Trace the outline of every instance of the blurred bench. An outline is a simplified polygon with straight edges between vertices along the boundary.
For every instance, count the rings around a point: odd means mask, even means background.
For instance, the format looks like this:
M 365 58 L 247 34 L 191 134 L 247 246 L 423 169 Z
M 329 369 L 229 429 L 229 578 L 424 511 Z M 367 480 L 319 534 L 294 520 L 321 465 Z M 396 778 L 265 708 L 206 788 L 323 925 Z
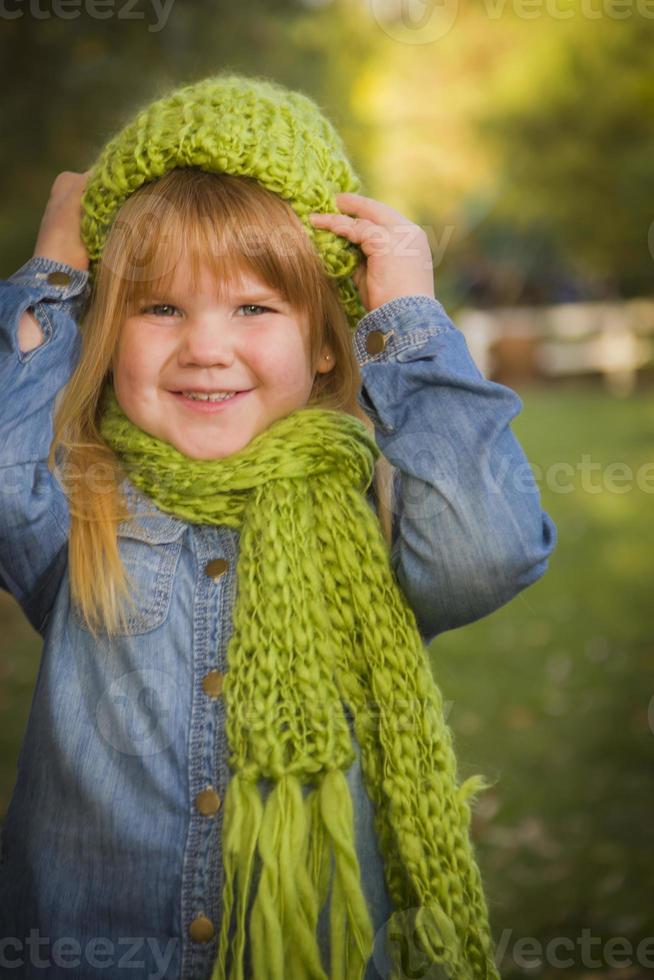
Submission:
M 508 385 L 577 375 L 600 374 L 612 394 L 625 396 L 635 389 L 638 369 L 654 364 L 654 300 L 634 299 L 618 303 L 598 302 L 559 304 L 547 307 L 520 307 L 489 310 L 462 309 L 457 315 L 457 324 L 464 334 L 472 356 L 484 376 Z

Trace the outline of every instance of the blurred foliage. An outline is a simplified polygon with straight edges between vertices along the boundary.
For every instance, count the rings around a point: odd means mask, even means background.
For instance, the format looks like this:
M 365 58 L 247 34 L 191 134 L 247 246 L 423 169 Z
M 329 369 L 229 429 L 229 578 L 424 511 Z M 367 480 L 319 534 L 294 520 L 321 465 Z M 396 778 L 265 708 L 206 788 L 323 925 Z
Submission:
M 654 76 L 650 68 L 654 21 L 639 16 L 636 7 L 620 15 L 617 2 L 591 3 L 586 0 L 562 0 L 545 4 L 476 0 L 465 5 L 448 0 L 442 5 L 420 5 L 426 23 L 400 30 L 393 18 L 383 22 L 374 54 L 359 73 L 354 94 L 359 117 L 377 122 L 374 144 L 369 148 L 373 193 L 417 219 L 431 236 L 442 297 L 449 303 L 509 304 L 652 294 L 654 236 L 647 241 L 654 215 Z
M 505 192 L 497 210 L 526 233 L 535 223 L 553 235 L 572 270 L 587 281 L 597 279 L 616 294 L 628 295 L 651 289 L 653 257 L 648 246 L 648 234 L 654 215 L 654 90 L 652 22 L 634 18 L 617 22 L 606 16 L 592 21 L 578 16 L 566 22 L 566 32 L 547 33 L 518 60 L 498 91 L 498 103 L 482 122 L 482 132 L 493 138 L 504 163 Z
M 616 402 L 599 390 L 550 392 L 531 389 L 523 394 L 524 409 L 511 426 L 527 453 L 542 494 L 542 505 L 557 524 L 558 542 L 544 577 L 489 617 L 436 638 L 430 648 L 433 671 L 442 688 L 464 776 L 480 771 L 497 784 L 481 796 L 473 809 L 473 824 L 497 942 L 508 940 L 502 977 L 556 977 L 563 973 L 550 958 L 540 968 L 520 969 L 515 945 L 521 937 L 535 936 L 544 946 L 556 936 L 572 938 L 574 952 L 560 948 L 556 955 L 572 959 L 566 978 L 602 974 L 612 963 L 603 946 L 613 937 L 626 937 L 636 947 L 644 937 L 654 935 L 654 909 L 647 893 L 654 873 L 654 828 L 649 818 L 654 806 L 654 646 L 652 642 L 650 569 L 654 540 L 651 495 L 636 484 L 639 468 L 651 487 L 654 408 L 647 394 Z M 592 948 L 600 971 L 584 967 L 578 940 L 585 928 L 602 941 Z M 608 468 L 617 461 L 627 464 L 633 476 L 617 493 Z M 595 468 L 582 477 L 580 446 Z M 648 976 L 646 960 L 633 974 L 626 970 L 620 977 Z M 564 477 L 563 463 L 575 477 Z
M 561 0 L 520 4 L 519 0 L 444 0 L 443 4 L 414 4 L 396 0 L 253 0 L 244 8 L 218 0 L 173 0 L 165 18 L 146 0 L 116 1 L 105 20 L 91 16 L 83 0 L 70 19 L 48 15 L 48 0 L 38 0 L 39 17 L 15 0 L 22 17 L 0 18 L 0 76 L 5 94 L 0 111 L 4 134 L 0 172 L 5 192 L 0 213 L 0 258 L 5 276 L 30 255 L 49 188 L 57 171 L 87 169 L 106 141 L 139 106 L 172 87 L 226 68 L 270 76 L 315 98 L 342 133 L 367 194 L 387 202 L 423 226 L 431 239 L 440 297 L 452 307 L 467 303 L 488 305 L 651 294 L 654 204 L 654 77 L 650 68 L 654 23 L 623 0 Z
M 22 17 L 0 21 L 0 77 L 5 95 L 0 108 L 3 135 L 0 175 L 3 188 L 14 187 L 12 194 L 4 193 L 0 210 L 0 275 L 5 277 L 32 254 L 36 233 L 53 179 L 60 170 L 85 171 L 92 163 L 105 143 L 140 107 L 179 84 L 190 83 L 218 71 L 235 70 L 269 77 L 313 95 L 347 136 L 347 108 L 349 75 L 329 72 L 330 45 L 342 44 L 337 21 L 329 20 L 320 38 L 311 29 L 314 25 L 306 4 L 299 0 L 250 0 L 246 9 L 220 0 L 173 0 L 167 20 L 160 30 L 151 2 L 115 0 L 115 16 L 102 21 L 88 15 L 81 0 L 78 18 L 66 20 L 53 16 L 32 17 L 26 4 Z M 343 68 L 359 54 L 357 38 L 352 38 L 340 62 Z M 39 0 L 41 11 L 49 10 L 48 0 Z M 130 15 L 119 13 L 128 6 Z

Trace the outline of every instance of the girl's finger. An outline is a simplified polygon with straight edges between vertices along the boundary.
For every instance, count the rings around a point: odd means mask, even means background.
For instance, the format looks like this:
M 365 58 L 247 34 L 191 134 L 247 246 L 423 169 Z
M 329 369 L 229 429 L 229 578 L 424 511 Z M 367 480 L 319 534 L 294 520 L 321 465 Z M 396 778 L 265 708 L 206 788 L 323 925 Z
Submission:
M 388 205 L 375 199 L 351 192 L 340 192 L 335 195 L 336 202 L 341 212 L 351 213 L 359 217 L 366 218 L 380 224 L 400 223 L 404 225 L 409 223 L 408 219 L 395 209 Z
M 333 233 L 346 238 L 350 241 L 361 246 L 366 254 L 372 254 L 376 247 L 383 249 L 388 246 L 390 238 L 387 226 L 363 217 L 354 218 L 347 215 L 329 213 L 311 216 L 327 220 L 319 220 L 318 224 L 324 225 Z
M 352 278 L 357 286 L 358 288 L 361 281 L 365 275 L 365 270 L 363 265 L 359 264 L 352 272 Z

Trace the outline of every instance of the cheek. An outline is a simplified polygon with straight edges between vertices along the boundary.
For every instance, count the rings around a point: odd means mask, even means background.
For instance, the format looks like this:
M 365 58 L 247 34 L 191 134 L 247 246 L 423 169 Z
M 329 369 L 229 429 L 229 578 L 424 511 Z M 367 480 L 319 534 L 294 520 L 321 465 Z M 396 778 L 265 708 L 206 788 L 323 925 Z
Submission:
M 248 345 L 247 359 L 261 381 L 269 385 L 279 385 L 284 392 L 296 391 L 305 388 L 310 378 L 310 369 L 308 355 L 299 336 L 293 333 L 280 336 L 267 338 L 265 343 Z
M 118 376 L 121 384 L 127 389 L 140 390 L 148 379 L 156 376 L 155 358 L 152 346 L 147 344 L 144 339 L 128 335 L 121 340 L 118 352 Z

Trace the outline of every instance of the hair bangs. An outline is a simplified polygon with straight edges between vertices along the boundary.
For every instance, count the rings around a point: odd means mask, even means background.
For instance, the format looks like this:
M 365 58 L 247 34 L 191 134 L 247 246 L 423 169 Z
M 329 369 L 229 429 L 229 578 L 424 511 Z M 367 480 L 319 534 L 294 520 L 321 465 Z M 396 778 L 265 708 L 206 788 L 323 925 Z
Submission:
M 211 173 L 194 168 L 177 168 L 156 181 L 143 185 L 125 201 L 108 236 L 103 260 L 121 281 L 126 316 L 132 315 L 147 298 L 172 292 L 179 268 L 183 262 L 191 278 L 185 285 L 197 290 L 203 268 L 207 269 L 216 289 L 218 300 L 224 300 L 231 289 L 240 288 L 249 277 L 264 284 L 298 312 L 307 312 L 320 287 L 322 272 L 318 254 L 300 220 L 288 203 L 266 189 L 253 178 Z

